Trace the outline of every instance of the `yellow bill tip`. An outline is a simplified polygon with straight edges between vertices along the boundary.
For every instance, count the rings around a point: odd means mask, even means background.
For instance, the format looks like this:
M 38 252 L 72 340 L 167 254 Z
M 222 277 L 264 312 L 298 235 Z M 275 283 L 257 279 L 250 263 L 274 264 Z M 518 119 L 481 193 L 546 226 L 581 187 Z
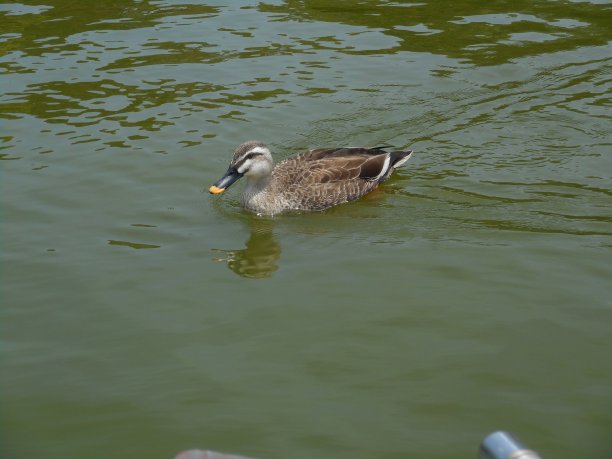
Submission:
M 210 185 L 209 192 L 212 194 L 219 194 L 225 191 L 225 188 L 220 188 L 214 185 L 212 185 L 211 187 Z

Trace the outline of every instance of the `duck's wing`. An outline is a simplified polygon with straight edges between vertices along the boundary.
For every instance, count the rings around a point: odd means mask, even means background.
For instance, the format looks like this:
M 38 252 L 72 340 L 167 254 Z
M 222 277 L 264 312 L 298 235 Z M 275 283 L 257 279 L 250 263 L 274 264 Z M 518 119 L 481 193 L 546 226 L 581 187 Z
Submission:
M 391 162 L 391 155 L 387 153 L 375 155 L 328 156 L 314 160 L 296 156 L 279 164 L 274 170 L 275 182 L 283 187 L 277 191 L 281 193 L 298 209 L 324 209 L 345 202 L 355 200 L 370 191 L 386 178 L 392 169 Z
M 347 157 L 354 156 L 377 156 L 386 154 L 385 148 L 390 148 L 385 146 L 373 148 L 357 147 L 324 148 L 311 150 L 301 153 L 295 157 L 305 161 L 314 161 L 327 158 Z
M 313 150 L 290 158 L 280 163 L 275 170 L 276 174 L 287 175 L 291 178 L 283 177 L 283 183 L 292 183 L 304 185 L 308 183 L 324 183 L 351 180 L 382 181 L 389 177 L 394 168 L 399 167 L 410 158 L 412 150 L 387 152 L 381 150 L 360 148 L 344 148 L 342 149 L 329 149 Z
M 302 167 L 309 163 L 319 163 L 322 161 L 328 161 L 332 165 L 337 161 L 339 165 L 342 160 L 350 160 L 351 166 L 361 168 L 360 177 L 366 179 L 374 179 L 385 180 L 395 168 L 399 167 L 405 163 L 411 156 L 413 150 L 396 150 L 388 152 L 384 150 L 393 147 L 384 146 L 373 148 L 352 147 L 340 148 L 326 148 L 311 150 L 300 154 L 287 160 L 302 164 Z
M 274 172 L 284 183 L 302 186 L 317 183 L 332 183 L 359 179 L 366 180 L 374 180 L 383 176 L 389 167 L 390 162 L 390 155 L 386 153 L 373 156 L 360 155 L 348 156 L 329 156 L 318 159 L 307 158 L 301 155 L 296 156 L 282 162 L 275 168 Z

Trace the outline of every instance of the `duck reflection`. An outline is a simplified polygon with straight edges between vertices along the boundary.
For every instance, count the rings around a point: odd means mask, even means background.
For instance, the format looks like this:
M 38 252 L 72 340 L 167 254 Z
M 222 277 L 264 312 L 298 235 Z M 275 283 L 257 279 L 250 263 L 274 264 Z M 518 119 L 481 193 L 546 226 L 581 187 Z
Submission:
M 214 261 L 225 261 L 230 269 L 237 274 L 243 277 L 250 278 L 263 278 L 270 277 L 278 268 L 277 262 L 280 257 L 281 251 L 280 245 L 274 237 L 273 232 L 273 223 L 270 219 L 252 218 L 249 223 L 250 231 L 250 236 L 246 243 L 245 249 L 233 250 L 225 250 L 215 249 L 216 251 L 225 253 L 225 257 L 214 258 Z

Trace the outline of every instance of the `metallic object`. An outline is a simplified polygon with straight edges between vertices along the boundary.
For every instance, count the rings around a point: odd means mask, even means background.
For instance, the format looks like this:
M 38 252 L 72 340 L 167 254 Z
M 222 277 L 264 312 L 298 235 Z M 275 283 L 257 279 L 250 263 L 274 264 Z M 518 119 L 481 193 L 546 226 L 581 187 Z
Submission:
M 482 442 L 479 451 L 479 459 L 542 459 L 537 453 L 529 449 L 512 434 L 504 431 L 498 431 L 488 435 Z

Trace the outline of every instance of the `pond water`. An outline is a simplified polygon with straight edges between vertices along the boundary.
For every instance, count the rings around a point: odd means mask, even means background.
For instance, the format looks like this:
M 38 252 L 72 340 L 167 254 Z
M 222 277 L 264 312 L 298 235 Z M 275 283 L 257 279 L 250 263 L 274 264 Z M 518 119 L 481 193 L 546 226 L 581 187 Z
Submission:
M 612 458 L 612 125 L 611 121 L 612 3 L 608 1 L 521 1 L 508 2 L 436 1 L 117 1 L 24 0 L 0 3 L 0 154 L 2 174 L 1 458 L 170 458 L 184 448 L 199 447 L 269 459 L 475 458 L 479 441 L 492 430 L 510 430 L 547 458 Z M 210 196 L 206 189 L 224 173 L 235 145 L 250 139 L 266 140 L 278 160 L 310 147 L 391 145 L 416 151 L 411 160 L 377 191 L 358 201 L 323 212 L 261 218 L 239 208 L 240 182 L 221 197 Z

